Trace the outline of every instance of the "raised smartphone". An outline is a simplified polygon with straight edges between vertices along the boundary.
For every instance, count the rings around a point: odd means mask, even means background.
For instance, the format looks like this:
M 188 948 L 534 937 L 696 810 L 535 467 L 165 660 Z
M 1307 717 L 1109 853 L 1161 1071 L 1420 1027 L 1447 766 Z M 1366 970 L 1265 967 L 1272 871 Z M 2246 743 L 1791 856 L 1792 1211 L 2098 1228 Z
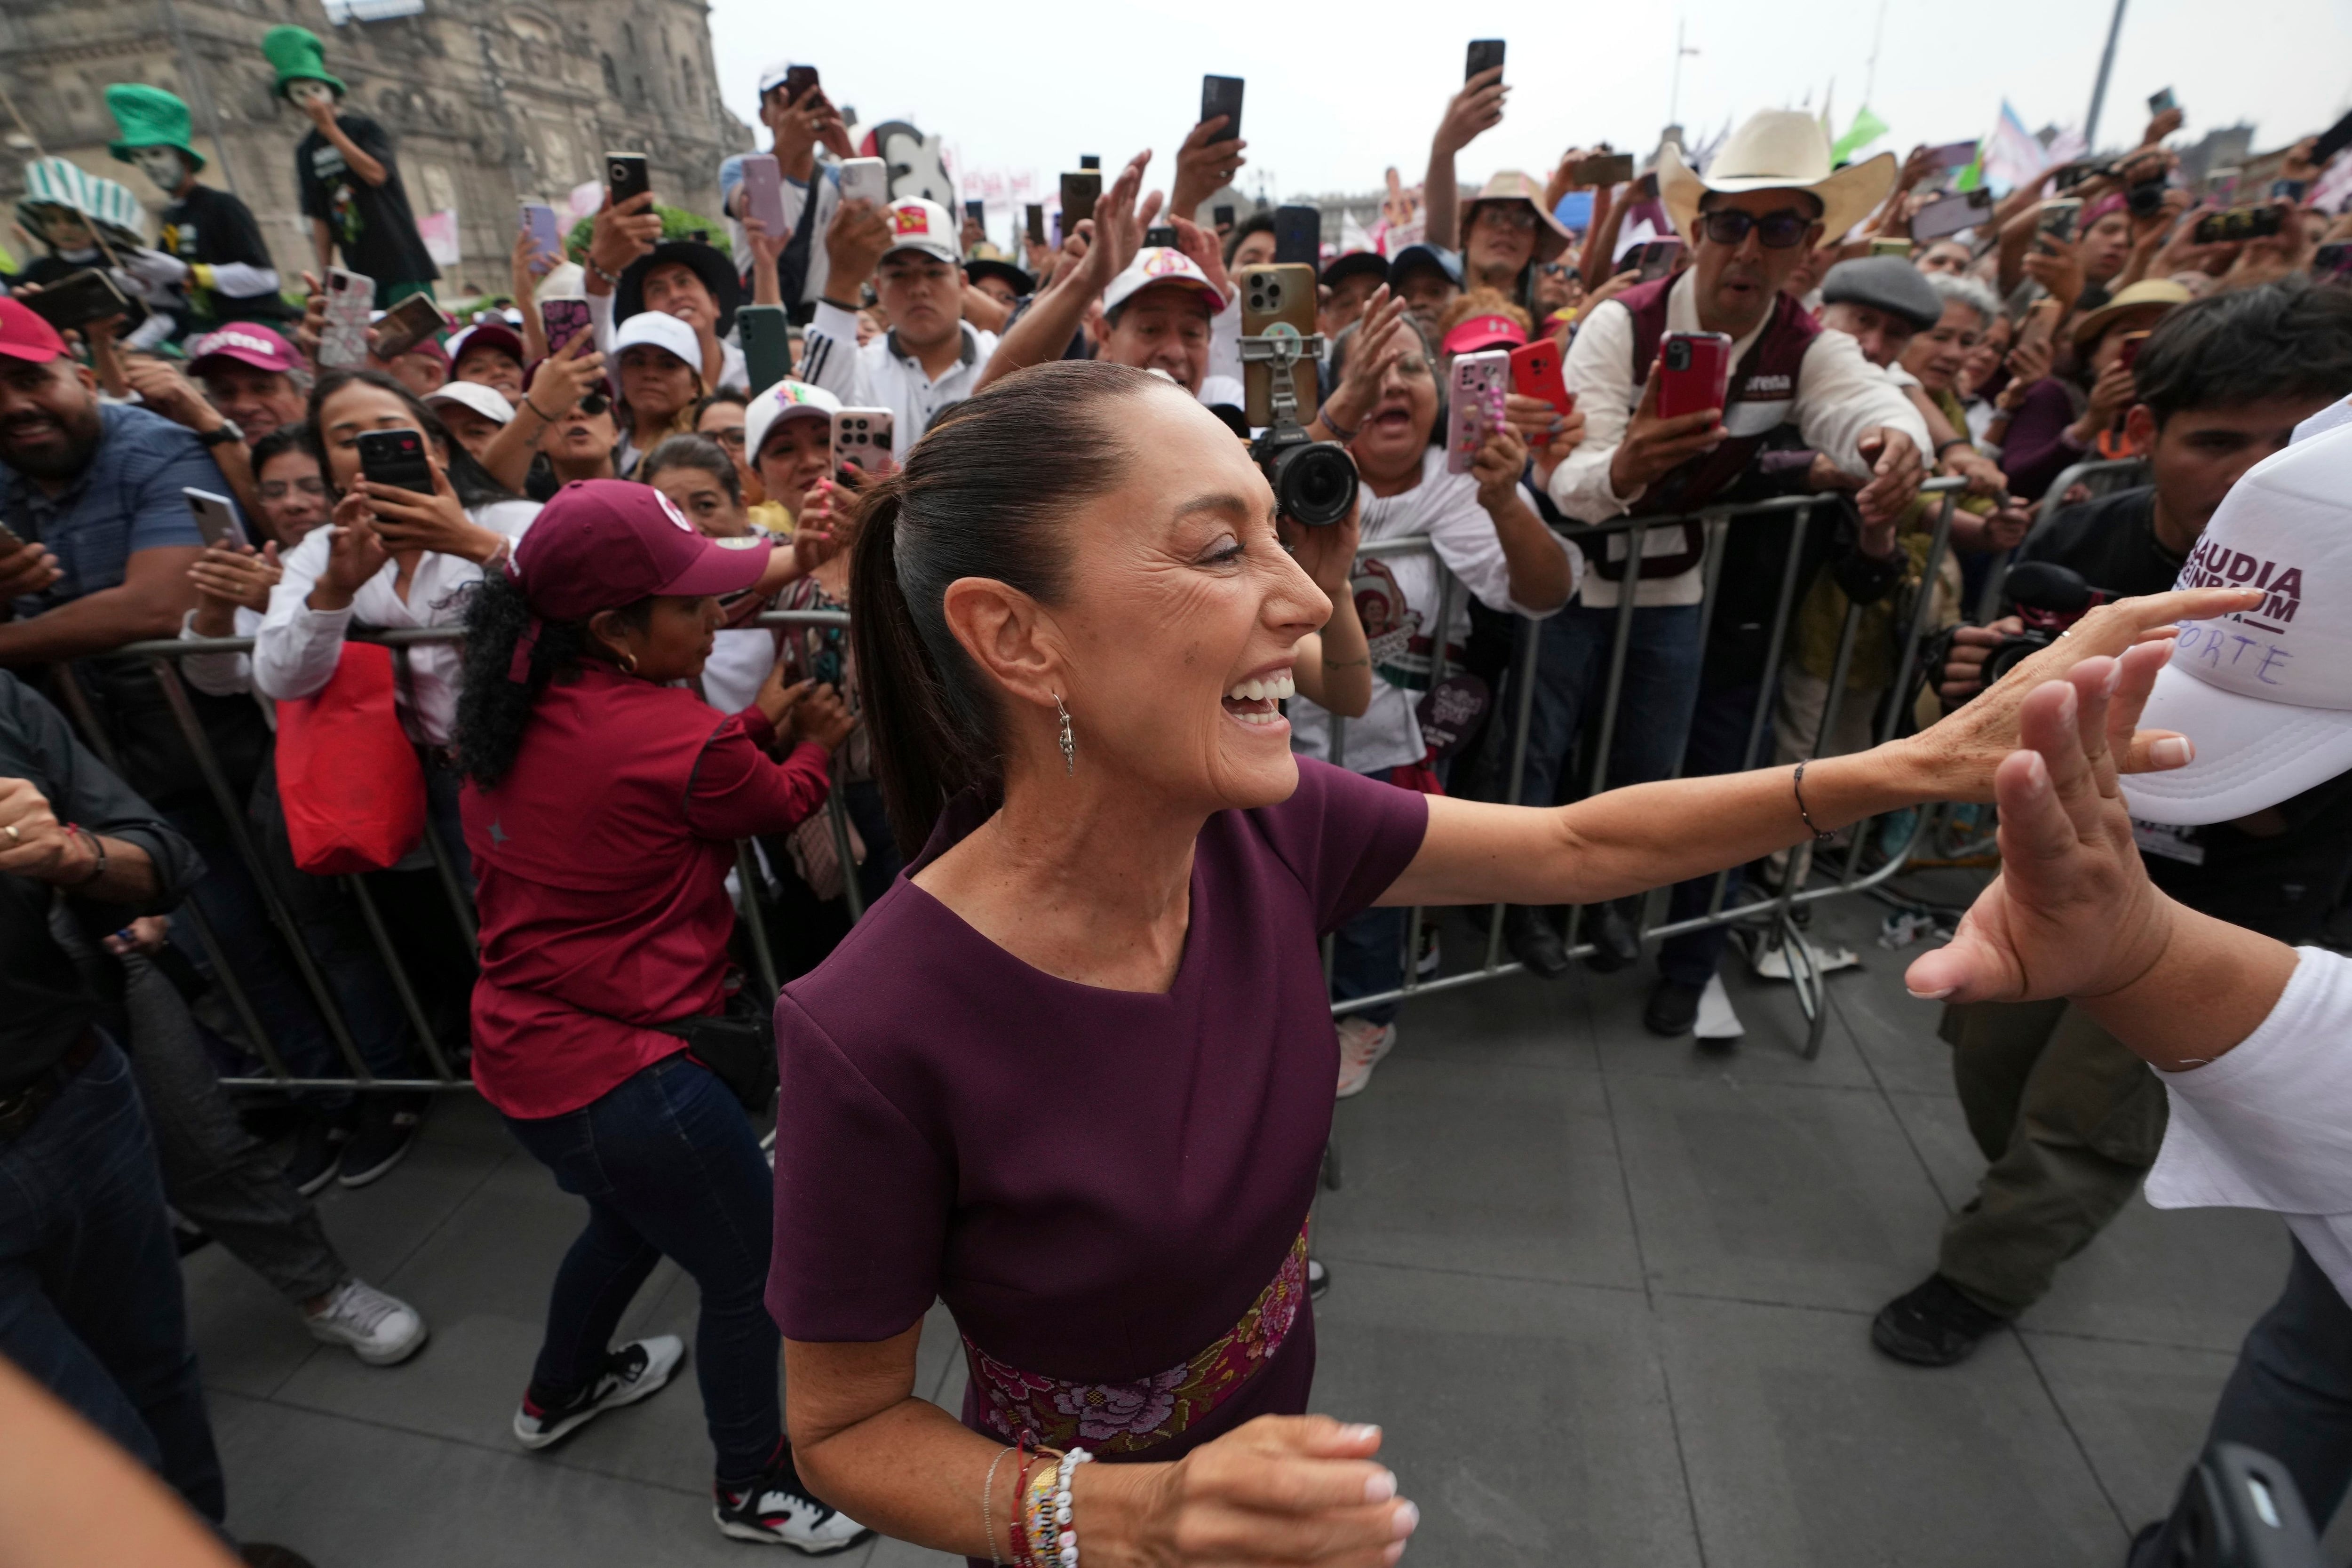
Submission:
M 742 166 L 744 200 L 742 216 L 758 221 L 772 240 L 790 234 L 784 213 L 780 168 L 772 154 L 746 154 Z
M 1320 214 L 1317 207 L 1304 205 L 1286 205 L 1276 207 L 1275 216 L 1276 262 L 1319 267 Z
M 1961 169 L 1974 162 L 1978 154 L 1979 143 L 1971 140 L 1943 144 L 1930 150 L 1929 156 L 1938 169 Z
M 1446 471 L 1458 474 L 1470 472 L 1477 454 L 1492 433 L 1505 424 L 1511 358 L 1507 350 L 1495 349 L 1460 355 L 1454 360 L 1449 376 L 1446 447 Z
M 1913 248 L 1913 240 L 1896 237 L 1875 237 L 1871 240 L 1869 254 L 1873 256 L 1892 256 L 1899 258 L 1909 258 Z
M 2118 363 L 2126 368 L 2132 367 L 2150 333 L 2145 330 L 2126 334 L 2119 343 Z
M 234 504 L 227 497 L 197 488 L 184 487 L 183 491 L 201 536 L 207 546 L 245 542 L 245 533 L 238 521 Z
M 1616 153 L 1593 154 L 1579 161 L 1572 176 L 1578 184 L 1594 186 L 1612 186 L 1632 181 L 1634 171 L 1634 160 L 1631 154 Z
M 535 260 L 530 266 L 534 276 L 543 275 L 562 260 L 563 254 L 562 231 L 556 213 L 550 204 L 526 201 L 520 205 L 520 223 L 522 229 L 530 236 L 534 249 L 548 259 L 543 265 Z
M 2160 114 L 2178 107 L 2174 89 L 2168 86 L 2149 96 L 2147 101 L 2151 116 Z
M 559 353 L 574 338 L 592 328 L 592 318 L 588 302 L 582 299 L 552 299 L 539 301 L 550 357 Z
M 607 182 L 612 205 L 616 207 L 637 195 L 649 192 L 651 188 L 648 157 L 641 153 L 608 151 L 605 155 Z
M 1540 338 L 1509 352 L 1512 393 L 1546 401 L 1559 415 L 1566 416 L 1574 409 L 1574 396 L 1564 386 L 1562 354 L 1559 343 L 1551 338 Z
M 1944 237 L 1979 224 L 1988 217 L 1993 205 L 1991 192 L 1986 188 L 1946 195 L 1927 204 L 1913 216 L 1911 226 L 1914 240 L 1923 242 Z
M 1472 39 L 1467 46 L 1465 81 L 1474 79 L 1483 72 L 1500 68 L 1505 63 L 1506 43 L 1500 38 Z
M 2038 235 L 2056 245 L 2072 243 L 2074 237 L 2075 225 L 2084 204 L 2080 198 L 2060 197 L 2050 199 L 2042 204 L 2037 225 Z
M 330 267 L 326 277 L 323 328 L 318 355 L 320 364 L 332 368 L 363 366 L 369 354 L 367 331 L 373 311 L 374 287 L 372 279 L 340 267 Z
M 1066 237 L 1074 232 L 1077 224 L 1091 218 L 1101 191 L 1101 176 L 1098 169 L 1063 173 L 1060 179 L 1061 211 L 1060 219 L 1061 232 Z
M 451 323 L 447 315 L 427 295 L 411 295 L 386 311 L 375 323 L 376 354 L 387 361 L 415 347 L 427 338 L 448 329 Z
M 1685 250 L 1680 239 L 1664 238 L 1645 242 L 1638 254 L 1636 264 L 1641 282 L 1651 282 L 1669 276 L 1676 269 Z
M 1028 203 L 1024 208 L 1025 230 L 1028 241 L 1033 244 L 1042 245 L 1048 244 L 1045 218 L 1045 206 L 1038 203 Z
M 788 312 L 779 305 L 745 305 L 738 309 L 736 320 L 744 355 L 749 394 L 754 397 L 791 375 L 791 355 Z
M 1661 419 L 1706 411 L 1720 411 L 1726 405 L 1732 339 L 1726 334 L 1712 332 L 1670 332 L 1662 342 L 1658 372 L 1660 382 L 1655 412 Z
M 879 158 L 860 157 L 843 161 L 840 166 L 840 190 L 843 200 L 866 200 L 877 207 L 887 206 L 889 201 L 888 169 L 887 163 Z
M 886 475 L 892 468 L 894 415 L 887 408 L 843 408 L 832 415 L 832 469 L 838 478 L 845 467 L 853 466 L 868 478 Z
M 1317 271 L 1310 264 L 1276 263 L 1243 267 L 1236 279 L 1242 310 L 1241 330 L 1243 336 L 1264 336 L 1278 325 L 1305 338 L 1316 333 L 1318 300 Z M 1255 428 L 1274 424 L 1272 364 L 1265 361 L 1244 361 L 1244 419 Z M 1293 384 L 1297 405 L 1297 416 L 1302 423 L 1312 418 L 1320 403 L 1316 361 L 1304 356 L 1292 365 Z
M 34 293 L 18 296 L 21 301 L 62 333 L 129 310 L 126 298 L 103 270 L 84 268 Z
M 362 478 L 371 482 L 425 495 L 434 493 L 433 475 L 421 432 L 408 427 L 362 431 L 355 437 Z
M 1244 81 L 1242 78 L 1203 75 L 1200 122 L 1205 122 L 1221 115 L 1227 122 L 1215 135 L 1218 142 L 1240 139 Z

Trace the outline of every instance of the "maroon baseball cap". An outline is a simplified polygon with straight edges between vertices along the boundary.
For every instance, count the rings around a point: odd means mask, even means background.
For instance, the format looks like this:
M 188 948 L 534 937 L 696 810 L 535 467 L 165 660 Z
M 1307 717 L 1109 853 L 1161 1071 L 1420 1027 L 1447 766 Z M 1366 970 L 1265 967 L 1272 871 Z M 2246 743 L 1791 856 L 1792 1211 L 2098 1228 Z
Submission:
M 206 360 L 229 359 L 268 373 L 289 374 L 302 367 L 302 359 L 291 343 L 269 327 L 257 323 L 241 322 L 226 325 L 195 340 L 188 346 L 189 371 L 201 376 Z
M 67 355 L 69 352 L 63 339 L 46 319 L 15 298 L 0 297 L 0 355 L 34 363 L 47 363 Z
M 768 566 L 772 546 L 761 535 L 714 541 L 698 533 L 668 498 L 650 486 L 624 480 L 594 479 L 568 482 L 540 511 L 514 550 L 514 567 L 532 610 L 549 621 L 575 621 L 654 595 L 701 596 L 739 592 L 755 584 Z

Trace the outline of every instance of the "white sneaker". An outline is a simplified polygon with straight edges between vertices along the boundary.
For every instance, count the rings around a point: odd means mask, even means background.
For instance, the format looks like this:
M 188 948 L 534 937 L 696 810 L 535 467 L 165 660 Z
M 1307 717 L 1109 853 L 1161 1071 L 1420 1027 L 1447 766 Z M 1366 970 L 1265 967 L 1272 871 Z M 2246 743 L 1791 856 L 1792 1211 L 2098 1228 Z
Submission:
M 430 1329 L 416 1310 L 405 1303 L 354 1278 L 332 1292 L 322 1310 L 304 1316 L 311 1336 L 326 1343 L 348 1346 L 363 1363 L 381 1366 L 395 1364 L 414 1354 L 427 1340 Z
M 870 1530 L 808 1494 L 796 1471 L 788 1446 L 782 1446 L 761 1477 L 741 1487 L 715 1486 L 714 1519 L 724 1534 L 732 1539 L 786 1546 L 810 1556 L 827 1556 L 856 1545 L 873 1533 Z
M 527 1448 L 537 1449 L 550 1446 L 604 1411 L 641 1401 L 667 1384 L 684 1354 L 683 1340 L 674 1335 L 656 1335 L 630 1342 L 607 1353 L 599 1377 L 560 1407 L 541 1407 L 527 1392 L 512 1421 L 515 1436 Z
M 1395 1024 L 1377 1025 L 1353 1014 L 1340 1019 L 1337 1026 L 1341 1058 L 1336 1093 L 1338 1098 L 1349 1098 L 1360 1092 L 1368 1086 L 1374 1068 L 1393 1047 L 1398 1037 Z

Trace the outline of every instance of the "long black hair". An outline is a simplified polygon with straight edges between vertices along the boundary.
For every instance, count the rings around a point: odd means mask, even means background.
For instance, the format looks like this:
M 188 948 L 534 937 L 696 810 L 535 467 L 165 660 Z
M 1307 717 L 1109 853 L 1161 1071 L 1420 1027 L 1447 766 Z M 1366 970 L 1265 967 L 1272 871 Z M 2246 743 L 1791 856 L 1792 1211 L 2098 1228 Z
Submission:
M 992 793 L 1002 786 L 1002 713 L 987 682 L 947 626 L 944 591 L 961 577 L 992 578 L 1051 605 L 1066 593 L 1070 548 L 1060 525 L 1078 505 L 1117 489 L 1131 461 L 1132 447 L 1121 435 L 1118 405 L 1168 384 L 1144 371 L 1099 361 L 1055 361 L 1025 369 L 993 384 L 932 424 L 899 469 L 870 488 L 863 499 L 851 572 L 851 637 L 878 780 L 896 840 L 911 849 L 927 842 L 943 803 L 970 785 Z
M 470 509 L 521 499 L 497 480 L 462 446 L 451 438 L 444 424 L 409 388 L 386 373 L 362 367 L 339 367 L 322 371 L 311 388 L 306 412 L 311 444 L 331 489 L 334 470 L 327 452 L 320 414 L 328 398 L 356 384 L 389 392 L 404 401 L 417 429 L 434 447 L 461 507 Z
M 453 741 L 462 773 L 482 788 L 496 786 L 511 771 L 534 708 L 551 680 L 574 677 L 584 660 L 615 661 L 610 647 L 590 631 L 587 620 L 539 622 L 520 584 L 500 572 L 489 572 L 467 591 L 462 664 Z M 623 622 L 643 627 L 653 604 L 648 596 L 615 610 Z M 523 681 L 510 679 L 516 647 L 537 624 Z

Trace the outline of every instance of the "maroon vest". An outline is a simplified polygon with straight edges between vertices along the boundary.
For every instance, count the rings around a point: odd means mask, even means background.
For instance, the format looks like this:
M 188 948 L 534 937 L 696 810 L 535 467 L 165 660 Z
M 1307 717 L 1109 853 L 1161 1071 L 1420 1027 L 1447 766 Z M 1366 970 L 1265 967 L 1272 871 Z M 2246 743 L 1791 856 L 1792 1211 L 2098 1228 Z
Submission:
M 1712 451 L 1691 458 L 1649 487 L 1629 510 L 1632 515 L 1658 515 L 1696 510 L 1747 471 L 1765 439 L 1779 425 L 1794 423 L 1796 389 L 1803 358 L 1821 328 L 1799 301 L 1783 292 L 1776 297 L 1771 317 L 1729 377 L 1723 423 L 1729 435 Z M 1631 289 L 1618 298 L 1633 317 L 1632 371 L 1636 405 L 1667 331 L 1667 296 L 1675 279 L 1669 278 Z M 1704 535 L 1699 523 L 1681 524 L 1681 547 L 1671 553 L 1644 556 L 1638 575 L 1646 578 L 1674 577 L 1697 564 L 1704 555 Z M 1594 568 L 1610 580 L 1622 580 L 1625 561 L 1597 562 Z

